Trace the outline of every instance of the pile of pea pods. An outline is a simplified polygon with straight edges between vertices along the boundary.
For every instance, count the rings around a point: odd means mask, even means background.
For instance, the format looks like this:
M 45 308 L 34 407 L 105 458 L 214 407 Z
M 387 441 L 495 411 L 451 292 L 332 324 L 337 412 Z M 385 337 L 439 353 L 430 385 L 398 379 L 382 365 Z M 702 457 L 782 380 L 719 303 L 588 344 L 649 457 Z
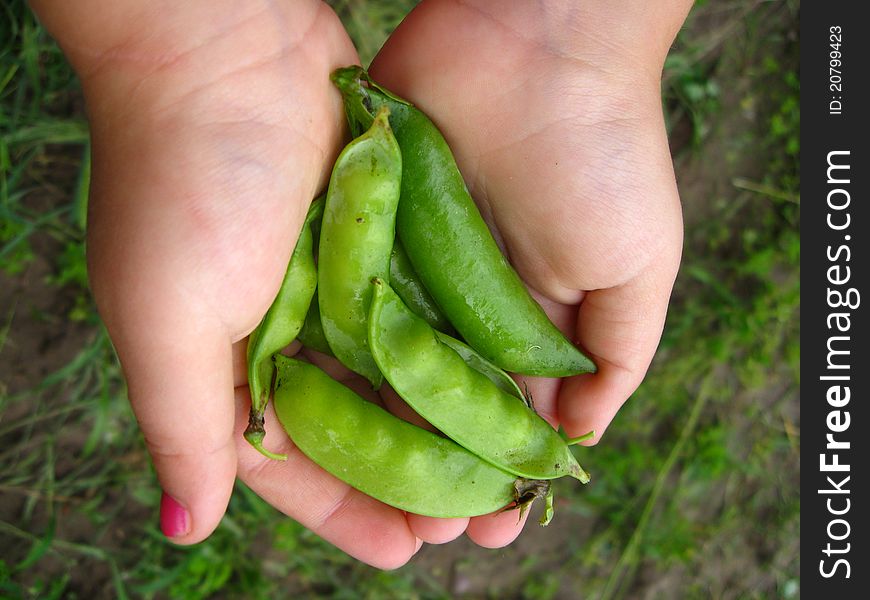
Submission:
M 546 499 L 542 525 L 553 517 L 551 480 L 568 475 L 586 484 L 590 480 L 569 447 L 593 434 L 568 440 L 540 417 L 508 372 L 534 376 L 563 377 L 595 370 L 595 365 L 552 324 L 501 252 L 469 194 L 448 145 L 432 121 L 417 108 L 376 84 L 360 66 L 336 70 L 331 79 L 341 93 L 354 138 L 336 159 L 326 195 L 312 202 L 276 299 L 249 340 L 247 356 L 252 405 L 246 439 L 270 458 L 285 459 L 263 447 L 265 406 L 273 393 L 276 416 L 297 448 L 325 470 L 368 495 L 405 511 L 436 517 L 476 516 L 514 507 L 524 511 L 537 497 Z M 331 355 L 378 388 L 386 381 L 410 407 L 439 431 L 440 435 L 412 424 L 371 403 L 311 364 L 279 353 L 297 338 L 306 347 Z

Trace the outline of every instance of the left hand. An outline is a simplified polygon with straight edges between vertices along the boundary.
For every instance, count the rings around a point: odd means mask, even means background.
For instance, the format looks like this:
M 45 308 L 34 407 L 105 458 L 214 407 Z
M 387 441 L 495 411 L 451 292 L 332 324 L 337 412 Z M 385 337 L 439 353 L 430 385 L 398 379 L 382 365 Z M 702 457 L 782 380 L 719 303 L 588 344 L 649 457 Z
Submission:
M 599 367 L 598 373 L 564 379 L 529 379 L 536 409 L 555 426 L 561 423 L 571 437 L 595 430 L 597 441 L 620 407 L 642 381 L 660 339 L 668 302 L 680 259 L 682 236 L 681 212 L 662 114 L 659 87 L 665 53 L 689 6 L 673 1 L 653 15 L 635 3 L 583 2 L 504 3 L 487 0 L 425 0 L 405 19 L 377 56 L 371 69 L 372 78 L 425 111 L 444 133 L 471 192 L 508 257 L 553 320 L 588 352 Z M 513 540 L 523 526 L 513 519 L 472 518 L 467 530 L 470 539 L 484 546 L 502 546 Z

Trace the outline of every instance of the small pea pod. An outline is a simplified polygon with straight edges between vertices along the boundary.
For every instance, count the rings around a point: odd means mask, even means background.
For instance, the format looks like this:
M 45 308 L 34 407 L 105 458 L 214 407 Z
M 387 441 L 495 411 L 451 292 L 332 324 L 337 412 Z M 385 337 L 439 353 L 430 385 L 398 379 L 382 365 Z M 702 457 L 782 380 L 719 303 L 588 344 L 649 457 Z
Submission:
M 368 349 L 367 320 L 371 297 L 370 278 L 375 277 L 389 278 L 390 255 L 395 235 L 395 218 L 401 182 L 402 157 L 388 121 L 389 110 L 385 106 L 374 119 L 368 131 L 351 142 L 338 157 L 331 176 L 321 226 L 318 260 L 318 279 L 320 315 L 324 334 L 334 355 L 350 369 L 364 376 L 378 389 L 383 379 Z
M 315 350 L 333 357 L 332 351 L 329 346 L 324 333 L 320 317 L 320 312 L 317 289 L 314 294 L 303 324 L 296 338 L 306 347 Z M 314 260 L 317 261 L 317 253 L 319 246 L 321 223 L 322 225 L 322 210 L 320 216 L 311 221 L 311 227 L 313 238 Z
M 434 329 L 449 334 L 454 333 L 454 329 L 447 318 L 439 308 L 415 271 L 399 239 L 395 239 L 391 254 L 390 271 L 390 285 L 411 310 L 426 320 Z
M 332 356 L 333 354 L 324 334 L 320 314 L 318 295 L 316 290 L 302 326 L 297 337 L 304 347 L 316 350 L 324 354 Z
M 352 130 L 367 126 L 374 112 L 387 105 L 390 110 L 390 121 L 403 154 L 402 199 L 397 212 L 397 231 L 414 268 L 439 307 L 468 344 L 489 360 L 507 371 L 537 376 L 562 377 L 595 370 L 595 364 L 563 335 L 529 293 L 524 284 L 500 250 L 469 193 L 450 149 L 438 129 L 423 112 L 373 82 L 361 67 L 355 66 L 336 70 L 331 78 L 342 94 Z
M 526 478 L 544 480 L 569 475 L 586 484 L 590 478 L 577 462 L 564 439 L 543 419 L 514 397 L 503 391 L 485 376 L 467 365 L 461 356 L 448 346 L 440 342 L 434 330 L 422 319 L 408 309 L 387 283 L 379 279 L 373 279 L 374 295 L 369 321 L 369 342 L 374 357 L 381 371 L 394 389 L 417 413 L 446 435 L 470 451 L 500 468 Z
M 542 494 L 540 483 L 521 479 L 489 464 L 452 441 L 399 419 L 376 405 L 366 401 L 313 365 L 276 354 L 275 359 L 278 372 L 274 404 L 278 419 L 296 446 L 309 458 L 331 474 L 368 495 L 390 505 L 416 514 L 439 517 L 475 516 L 494 512 L 515 501 L 521 507 Z
M 317 277 L 313 254 L 313 242 L 311 223 L 320 219 L 324 203 L 322 197 L 314 201 L 310 207 L 289 262 L 283 281 L 275 299 L 258 326 L 250 335 L 247 348 L 247 359 L 249 386 L 251 395 L 251 408 L 248 426 L 244 434 L 247 441 L 269 458 L 286 460 L 286 456 L 273 454 L 261 445 L 265 434 L 263 427 L 263 415 L 270 395 L 274 371 L 274 366 L 271 356 L 291 343 L 296 337 L 302 325 L 317 284 Z

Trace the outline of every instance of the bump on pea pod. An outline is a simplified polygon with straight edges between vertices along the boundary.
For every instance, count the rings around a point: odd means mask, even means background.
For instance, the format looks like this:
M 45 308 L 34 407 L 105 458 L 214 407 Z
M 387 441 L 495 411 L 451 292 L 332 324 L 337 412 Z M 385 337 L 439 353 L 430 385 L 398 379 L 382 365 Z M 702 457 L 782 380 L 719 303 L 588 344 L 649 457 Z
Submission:
M 403 154 L 402 197 L 397 214 L 397 232 L 417 273 L 438 306 L 469 345 L 490 361 L 507 371 L 536 376 L 561 377 L 595 371 L 595 364 L 563 335 L 529 293 L 522 281 L 501 252 L 468 191 L 451 151 L 439 130 L 424 113 L 374 82 L 362 67 L 354 66 L 336 70 L 331 78 L 342 94 L 348 119 L 353 129 L 367 126 L 375 112 L 385 105 L 391 110 L 390 122 Z
M 318 264 L 319 307 L 323 331 L 331 351 L 345 366 L 367 378 L 377 390 L 383 380 L 368 347 L 367 321 L 371 295 L 370 278 L 375 277 L 389 278 L 390 255 L 395 235 L 395 218 L 399 197 L 402 168 L 402 155 L 389 125 L 388 108 L 384 107 L 374 119 L 368 131 L 348 144 L 337 159 L 331 176 L 321 225 Z
M 421 416 L 443 433 L 470 451 L 498 467 L 525 478 L 547 480 L 569 475 L 586 484 L 590 476 L 580 467 L 564 439 L 543 419 L 514 397 L 497 386 L 486 376 L 469 366 L 457 352 L 441 342 L 433 329 L 421 318 L 408 309 L 386 282 L 375 277 L 372 281 L 374 293 L 369 320 L 369 345 L 379 368 L 396 392 Z
M 495 467 L 452 441 L 406 422 L 364 399 L 313 365 L 276 354 L 277 379 L 274 404 L 279 421 L 297 448 L 329 473 L 368 495 L 394 507 L 417 514 L 438 517 L 470 517 L 498 511 L 513 502 L 522 510 L 537 497 L 545 496 L 541 482 L 530 482 Z
M 293 342 L 302 326 L 317 284 L 317 277 L 313 254 L 313 238 L 311 224 L 320 219 L 324 202 L 322 196 L 313 202 L 308 211 L 277 295 L 258 326 L 250 335 L 247 348 L 247 363 L 251 405 L 249 423 L 244 435 L 248 442 L 269 458 L 286 461 L 286 456 L 272 453 L 263 447 L 262 443 L 264 438 L 263 415 L 271 393 L 274 370 L 272 355 Z

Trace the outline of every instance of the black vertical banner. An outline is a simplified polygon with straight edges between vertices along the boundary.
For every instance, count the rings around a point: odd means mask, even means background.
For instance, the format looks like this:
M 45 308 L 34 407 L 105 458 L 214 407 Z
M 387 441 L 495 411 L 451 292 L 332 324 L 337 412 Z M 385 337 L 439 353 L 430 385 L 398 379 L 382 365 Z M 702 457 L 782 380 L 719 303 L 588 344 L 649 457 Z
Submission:
M 870 417 L 867 413 L 870 339 L 866 316 L 870 295 L 866 283 L 870 260 L 867 241 L 870 231 L 867 205 L 870 200 L 870 174 L 867 73 L 870 66 L 870 28 L 860 14 L 866 5 L 860 2 L 834 1 L 802 2 L 800 31 L 801 71 L 801 272 L 802 276 L 801 371 L 801 590 L 805 598 L 867 598 L 870 587 L 870 533 L 867 528 L 870 450 Z

